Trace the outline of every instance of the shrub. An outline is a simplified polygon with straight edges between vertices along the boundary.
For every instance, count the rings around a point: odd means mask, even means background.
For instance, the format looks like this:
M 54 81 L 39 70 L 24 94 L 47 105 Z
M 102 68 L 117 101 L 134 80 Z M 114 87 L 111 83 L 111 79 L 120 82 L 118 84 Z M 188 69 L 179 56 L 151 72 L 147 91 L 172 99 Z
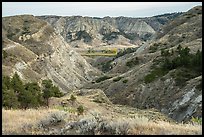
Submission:
M 156 43 L 155 42 L 153 46 L 150 46 L 149 51 L 149 53 L 153 53 L 157 51 L 158 47 L 160 44 Z
M 116 57 L 114 58 L 118 58 L 125 55 L 126 54 L 132 53 L 136 51 L 137 51 L 138 48 L 127 48 L 118 52 L 117 53 Z
M 13 32 L 9 33 L 8 32 L 7 36 L 10 40 L 11 38 L 12 40 L 13 36 L 17 35 Z
M 118 32 L 111 32 L 109 33 L 104 35 L 102 39 L 103 40 L 107 40 L 108 41 L 113 39 L 117 39 L 119 37 L 117 36 L 121 34 Z
M 149 74 L 144 77 L 144 79 L 145 83 L 149 83 L 153 81 L 155 81 L 153 80 L 157 77 L 153 74 L 151 73 Z
M 158 68 L 154 69 L 154 70 L 149 73 L 151 74 L 146 75 L 144 78 L 145 83 L 149 83 L 153 81 L 157 78 L 163 76 L 167 73 L 168 73 L 168 71 L 161 68 Z
M 22 80 L 21 80 L 19 76 L 15 71 L 15 73 L 12 78 L 11 81 L 11 86 L 13 90 L 14 88 L 14 92 L 18 92 L 17 93 L 23 92 L 24 89 Z
M 130 126 L 129 122 L 125 121 L 112 121 L 104 119 L 99 113 L 95 112 L 91 112 L 92 116 L 90 117 L 85 117 L 81 119 L 77 122 L 72 123 L 74 122 L 68 124 L 70 128 L 75 130 L 79 131 L 80 134 L 85 135 L 127 135 L 129 131 L 130 127 Z
M 79 40 L 84 39 L 84 42 L 91 42 L 92 40 L 93 39 L 91 35 L 88 35 L 90 34 L 85 31 L 80 31 L 76 33 L 76 37 L 78 37 L 74 40 Z
M 73 94 L 70 96 L 70 99 L 73 103 L 76 99 L 76 98 Z
M 139 64 L 139 60 L 138 57 L 136 57 L 132 59 L 131 60 L 126 62 L 126 66 L 130 67 L 130 68 L 134 66 Z
M 46 102 L 48 106 L 48 99 L 51 97 L 60 97 L 64 95 L 60 92 L 59 88 L 53 85 L 51 80 L 44 80 L 42 81 L 43 89 L 43 96 L 46 101 Z
M 77 109 L 78 115 L 79 115 L 83 114 L 84 110 L 84 108 L 81 104 Z
M 176 70 L 173 76 L 175 78 L 176 84 L 176 85 L 181 87 L 185 85 L 186 81 L 188 81 L 188 80 L 193 78 L 197 76 L 198 76 L 197 73 L 192 70 L 185 68 L 180 68 Z
M 202 79 L 200 82 L 196 87 L 196 89 L 201 90 L 202 90 Z
M 170 55 L 170 54 L 169 50 L 167 50 L 161 49 L 161 56 L 162 56 L 166 57 Z
M 102 100 L 101 100 L 97 98 L 98 99 L 94 99 L 93 102 L 99 103 L 103 103 Z
M 96 81 L 96 83 L 98 83 L 105 80 L 112 78 L 111 76 L 105 76 L 98 78 Z
M 123 78 L 124 77 L 118 77 L 114 79 L 113 78 L 113 82 L 116 82 Z
M 2 99 L 3 97 L 2 105 L 5 107 L 10 109 L 11 108 L 18 108 L 20 104 L 18 101 L 18 99 L 16 95 L 15 94 L 13 89 L 8 89 L 10 90 L 3 90 L 3 95 Z
M 112 67 L 111 66 L 112 60 L 108 61 L 104 63 L 101 63 L 102 67 L 102 71 L 105 72 L 109 71 L 109 69 L 110 71 Z
M 124 31 L 120 31 L 121 36 L 122 35 L 126 38 L 132 40 L 136 40 L 134 39 L 139 38 L 139 35 L 136 33 L 125 33 Z M 148 37 L 148 36 L 147 35 L 147 37 Z
M 85 135 L 94 135 L 95 134 L 95 130 L 97 126 L 97 121 L 95 119 L 91 117 L 92 118 L 86 118 L 82 119 L 77 123 L 80 134 Z
M 27 100 L 28 101 L 23 104 L 26 104 L 27 108 L 28 106 L 33 107 L 37 107 L 41 105 L 43 101 L 42 102 L 42 97 L 41 90 L 38 84 L 38 83 L 33 82 L 31 83 L 27 83 L 24 85 L 25 91 L 24 91 L 25 93 L 21 95 L 23 96 L 22 99 L 23 97 L 22 101 L 25 101 L 25 97 Z
M 3 58 L 4 59 L 8 57 L 8 53 L 4 50 L 2 50 Z
M 64 120 L 66 116 L 66 112 L 61 111 L 59 112 L 58 110 L 57 112 L 51 113 L 49 116 L 42 120 L 37 124 L 39 128 L 48 128 L 49 126 L 53 126 L 57 125 L 62 122 L 64 121 L 66 120 Z
M 51 89 L 54 93 L 54 97 L 62 97 L 64 95 L 59 89 L 59 87 L 53 85 Z
M 151 73 L 145 76 L 144 79 L 145 83 L 149 83 L 153 81 L 158 77 L 160 77 L 164 75 L 173 69 L 177 69 L 175 75 L 173 75 L 176 81 L 177 85 L 182 86 L 184 85 L 186 81 L 197 76 L 202 75 L 202 50 L 200 53 L 199 49 L 196 54 L 190 54 L 190 50 L 188 47 L 184 48 L 180 47 L 182 46 L 180 44 L 177 48 L 176 53 L 172 51 L 170 55 L 169 50 L 161 50 L 161 56 L 162 58 L 156 61 L 155 59 L 152 67 L 154 67 L 156 63 L 161 65 L 158 67 L 160 68 L 153 68 L 153 72 L 152 70 Z M 177 56 L 173 55 L 176 54 Z
M 112 32 L 105 34 L 103 38 L 101 39 L 104 40 L 108 40 L 117 39 L 119 34 L 120 35 L 121 35 L 128 39 L 132 40 L 136 40 L 134 39 L 139 38 L 139 35 L 136 33 L 125 33 L 124 31 L 120 30 L 120 32 Z M 148 36 L 149 35 L 145 36 L 148 37 Z
M 126 79 L 122 81 L 124 82 L 122 83 L 127 83 L 129 81 Z
M 9 76 L 3 76 L 2 81 L 2 90 L 5 89 L 11 89 L 12 88 L 11 85 L 11 80 Z M 4 87 L 4 88 L 3 89 L 3 87 Z
M 126 121 L 118 121 L 118 122 L 114 124 L 116 124 L 115 133 L 117 135 L 128 135 L 128 132 L 130 128 L 130 124 Z

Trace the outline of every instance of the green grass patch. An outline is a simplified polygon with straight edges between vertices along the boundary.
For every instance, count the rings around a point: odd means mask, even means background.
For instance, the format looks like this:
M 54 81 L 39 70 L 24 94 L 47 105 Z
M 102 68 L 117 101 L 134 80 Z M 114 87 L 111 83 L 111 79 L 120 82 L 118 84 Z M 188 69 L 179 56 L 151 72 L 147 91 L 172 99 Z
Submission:
M 202 118 L 197 117 L 193 117 L 192 116 L 191 121 L 193 124 L 202 125 Z

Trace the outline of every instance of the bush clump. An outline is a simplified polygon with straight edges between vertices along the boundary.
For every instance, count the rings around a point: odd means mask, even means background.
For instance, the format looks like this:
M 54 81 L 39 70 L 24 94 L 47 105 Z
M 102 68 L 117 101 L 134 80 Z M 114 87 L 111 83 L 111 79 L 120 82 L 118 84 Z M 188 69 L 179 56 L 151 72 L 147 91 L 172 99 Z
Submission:
M 121 81 L 120 80 L 124 77 L 118 77 L 114 79 L 113 78 L 113 82 Z
M 76 33 L 76 38 L 77 36 L 76 40 L 79 40 L 84 39 L 84 42 L 91 42 L 92 40 L 93 39 L 91 35 L 88 35 L 90 34 L 85 31 L 80 31 Z
M 105 119 L 100 114 L 96 113 L 90 113 L 93 115 L 90 117 L 85 117 L 76 122 L 67 124 L 71 127 L 71 128 L 76 130 L 79 131 L 80 135 L 126 135 L 128 134 L 131 127 L 130 123 L 126 121 L 111 121 L 111 122 Z
M 81 104 L 77 109 L 78 115 L 79 115 L 83 114 L 84 110 L 84 108 Z
M 134 66 L 139 64 L 139 60 L 138 57 L 136 57 L 132 59 L 131 60 L 126 62 L 126 66 L 130 67 L 130 68 Z
M 115 58 L 118 58 L 127 54 L 132 53 L 136 51 L 137 51 L 138 48 L 127 48 L 123 50 L 120 50 L 117 54 Z
M 44 119 L 43 119 L 37 124 L 39 128 L 48 128 L 50 126 L 54 126 L 59 124 L 60 123 L 65 121 L 66 113 L 66 112 L 61 111 L 59 112 L 51 113 L 51 114 Z
M 110 69 L 111 71 L 112 65 L 111 66 L 112 60 L 108 61 L 103 63 L 101 63 L 102 67 L 102 71 L 105 72 L 109 71 Z
M 149 83 L 153 81 L 157 78 L 165 75 L 165 73 L 166 75 L 168 71 L 165 70 L 161 68 L 156 68 L 158 69 L 154 69 L 154 70 L 149 73 L 151 74 L 146 75 L 144 78 L 145 83 Z
M 3 59 L 7 58 L 8 57 L 8 53 L 4 50 L 2 50 Z
M 108 79 L 113 78 L 110 76 L 105 76 L 98 78 L 96 81 L 96 83 L 98 83 Z
M 149 51 L 149 53 L 153 53 L 157 51 L 157 50 L 160 45 L 160 43 L 154 43 L 154 45 L 152 46 L 150 46 Z
M 126 79 L 122 81 L 124 82 L 122 83 L 127 83 L 129 81 Z
M 76 98 L 73 94 L 70 96 L 70 99 L 73 103 L 76 99 Z

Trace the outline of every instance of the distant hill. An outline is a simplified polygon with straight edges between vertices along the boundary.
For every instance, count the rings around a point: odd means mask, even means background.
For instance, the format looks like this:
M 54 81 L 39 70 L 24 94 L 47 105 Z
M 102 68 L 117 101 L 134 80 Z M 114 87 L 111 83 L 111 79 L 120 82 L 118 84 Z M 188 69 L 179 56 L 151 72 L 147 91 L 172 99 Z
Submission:
M 124 16 L 118 17 L 111 17 L 97 18 L 93 17 L 71 16 L 38 16 L 38 18 L 46 21 L 52 25 L 61 35 L 68 43 L 74 47 L 77 43 L 79 48 L 84 44 L 95 46 L 106 44 L 121 44 L 126 43 L 127 45 L 136 44 L 140 44 L 144 41 L 151 39 L 151 36 L 158 31 L 164 25 L 170 20 L 180 15 L 182 13 L 172 13 L 170 14 L 165 14 L 163 15 L 145 18 L 138 18 L 122 17 Z M 78 41 L 82 41 L 81 43 Z

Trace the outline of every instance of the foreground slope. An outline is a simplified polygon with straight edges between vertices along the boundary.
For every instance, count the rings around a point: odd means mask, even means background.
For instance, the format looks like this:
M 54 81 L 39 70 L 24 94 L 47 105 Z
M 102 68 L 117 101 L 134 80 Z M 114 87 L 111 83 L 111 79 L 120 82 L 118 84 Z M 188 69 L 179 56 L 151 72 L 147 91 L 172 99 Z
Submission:
M 2 128 L 3 134 L 16 134 L 23 135 L 28 134 L 35 135 L 37 134 L 42 135 L 168 135 L 172 134 L 177 135 L 185 135 L 189 134 L 194 135 L 202 134 L 202 129 L 201 125 L 185 124 L 176 124 L 175 122 L 164 115 L 153 109 L 145 110 L 141 110 L 134 108 L 120 105 L 116 105 L 112 104 L 103 92 L 99 89 L 92 90 L 82 89 L 76 91 L 61 98 L 52 98 L 49 103 L 50 108 L 43 108 L 23 110 L 7 110 L 3 109 L 3 118 L 2 116 L 3 123 Z M 78 115 L 77 107 L 82 105 L 84 109 L 83 114 Z M 70 101 L 70 95 L 74 95 L 76 97 L 75 101 Z

